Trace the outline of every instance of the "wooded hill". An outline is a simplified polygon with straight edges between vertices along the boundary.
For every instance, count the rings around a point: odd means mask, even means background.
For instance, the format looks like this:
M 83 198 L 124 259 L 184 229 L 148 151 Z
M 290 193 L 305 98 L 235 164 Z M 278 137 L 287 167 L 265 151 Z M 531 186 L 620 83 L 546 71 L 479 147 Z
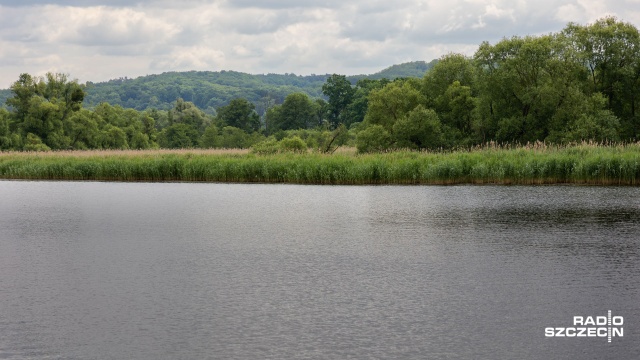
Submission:
M 83 105 L 87 108 L 93 108 L 103 102 L 137 110 L 155 109 L 162 110 L 171 110 L 179 97 L 194 104 L 208 114 L 215 114 L 215 109 L 228 104 L 232 99 L 239 98 L 246 99 L 255 104 L 258 113 L 262 113 L 269 107 L 283 102 L 287 95 L 297 92 L 303 92 L 314 98 L 323 98 L 322 87 L 330 74 L 304 76 L 292 74 L 260 74 L 254 75 L 240 72 L 224 71 L 204 71 L 168 72 L 156 75 L 142 76 L 134 79 L 128 78 L 115 79 L 105 82 L 87 83 L 86 94 Z M 421 78 L 439 60 L 434 60 L 430 62 L 418 61 L 394 65 L 374 74 L 347 77 L 353 84 L 362 79 L 379 80 L 385 78 L 391 80 L 398 78 Z M 4 103 L 12 94 L 10 90 L 0 90 L 0 105 Z

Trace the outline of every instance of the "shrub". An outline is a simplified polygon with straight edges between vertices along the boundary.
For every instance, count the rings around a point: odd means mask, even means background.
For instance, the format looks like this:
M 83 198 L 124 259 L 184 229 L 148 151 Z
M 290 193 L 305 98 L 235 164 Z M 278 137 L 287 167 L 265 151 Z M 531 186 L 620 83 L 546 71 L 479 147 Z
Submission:
M 281 151 L 286 152 L 291 152 L 302 153 L 307 151 L 307 145 L 299 136 L 295 136 L 290 138 L 285 138 L 280 141 L 279 144 Z
M 356 138 L 356 147 L 359 153 L 382 152 L 388 150 L 391 146 L 391 136 L 383 126 L 379 125 L 373 125 L 359 132 Z

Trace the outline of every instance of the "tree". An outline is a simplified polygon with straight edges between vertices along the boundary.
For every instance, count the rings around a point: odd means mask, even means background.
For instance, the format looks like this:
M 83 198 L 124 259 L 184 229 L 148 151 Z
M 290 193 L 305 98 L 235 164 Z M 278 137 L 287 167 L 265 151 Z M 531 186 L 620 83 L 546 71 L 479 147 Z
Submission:
M 198 131 L 191 126 L 183 123 L 176 123 L 164 129 L 160 134 L 159 138 L 160 146 L 164 148 L 171 148 L 175 149 L 186 148 L 192 148 L 197 146 L 200 135 Z
M 40 138 L 36 135 L 28 132 L 24 146 L 24 150 L 27 151 L 48 151 L 52 150 L 48 146 L 44 144 Z
M 440 58 L 431 70 L 426 73 L 423 79 L 422 91 L 427 101 L 427 105 L 439 112 L 438 106 L 442 103 L 441 98 L 454 82 L 473 89 L 476 81 L 476 70 L 473 63 L 473 59 L 468 58 L 461 54 L 451 53 Z
M 570 39 L 574 49 L 580 54 L 581 60 L 589 70 L 589 84 L 590 94 L 600 92 L 607 98 L 607 106 L 615 115 L 621 119 L 624 130 L 624 137 L 628 139 L 636 138 L 640 132 L 640 117 L 637 113 L 638 102 L 640 97 L 640 34 L 637 28 L 631 24 L 618 21 L 615 17 L 605 17 L 589 25 L 584 26 L 571 23 L 562 32 Z
M 23 137 L 30 133 L 42 140 L 44 144 L 53 149 L 65 149 L 70 146 L 71 140 L 64 132 L 63 123 L 74 113 L 80 110 L 85 95 L 84 86 L 80 85 L 75 81 L 70 81 L 66 75 L 49 73 L 41 78 L 35 78 L 28 74 L 21 74 L 18 81 L 11 85 L 11 89 L 14 95 L 6 101 L 12 110 L 11 131 L 19 133 Z
M 129 147 L 126 134 L 121 128 L 114 126 L 110 124 L 106 124 L 104 128 L 100 131 L 100 148 L 107 149 L 128 149 Z
M 203 132 L 210 121 L 208 121 L 207 116 L 203 111 L 196 107 L 194 103 L 185 101 L 180 97 L 176 102 L 176 103 L 173 109 L 168 112 L 169 124 L 183 123 L 192 127 L 199 132 Z
M 550 121 L 563 107 L 572 106 L 567 100 L 571 99 L 570 94 L 583 85 L 584 67 L 567 45 L 567 38 L 561 35 L 547 35 L 538 37 L 515 37 L 503 40 L 492 46 L 485 41 L 474 55 L 479 74 L 479 101 L 480 111 L 486 118 L 482 128 L 493 130 L 489 135 L 503 141 L 528 142 L 547 139 L 555 126 L 563 127 L 567 124 L 554 124 Z
M 19 80 L 12 84 L 10 88 L 14 95 L 6 100 L 6 104 L 12 108 L 14 117 L 16 123 L 23 123 L 29 111 L 32 97 L 38 96 L 38 78 L 35 79 L 29 74 L 24 73 L 19 76 Z
M 325 84 L 322 87 L 323 94 L 328 97 L 328 117 L 331 125 L 335 127 L 340 123 L 346 123 L 350 121 L 346 118 L 346 110 L 349 105 L 352 102 L 355 91 L 351 84 L 344 75 L 333 74 L 327 79 Z
M 11 116 L 9 112 L 4 108 L 0 108 L 0 150 L 16 149 L 20 149 L 22 147 L 22 143 L 21 139 L 19 135 L 11 131 Z
M 352 124 L 364 121 L 368 109 L 369 101 L 369 96 L 372 91 L 381 89 L 391 82 L 387 79 L 376 80 L 366 79 L 361 79 L 356 83 L 355 90 L 352 101 L 347 107 L 344 125 L 348 127 Z
M 427 148 L 434 149 L 441 145 L 442 137 L 442 133 L 440 120 L 434 110 L 425 108 L 423 105 L 418 105 L 415 109 L 410 112 L 404 117 L 396 122 L 393 127 L 393 135 L 396 141 L 396 146 L 402 148 L 402 147 L 423 149 Z
M 219 135 L 219 131 L 217 127 L 213 124 L 210 124 L 205 130 L 203 134 L 200 139 L 200 147 L 205 148 L 213 148 L 216 146 L 216 142 L 217 138 Z
M 229 126 L 241 129 L 247 132 L 252 132 L 260 130 L 260 123 L 259 116 L 255 110 L 255 105 L 243 98 L 235 98 L 226 106 L 221 107 L 217 109 L 217 118 L 228 126 Z
M 280 130 L 303 129 L 309 128 L 317 124 L 317 112 L 316 105 L 305 93 L 292 93 L 286 97 L 282 105 L 276 106 L 278 109 L 271 110 L 268 114 L 268 127 L 270 133 Z
M 215 148 L 247 148 L 256 143 L 264 139 L 264 137 L 258 133 L 247 134 L 246 132 L 241 129 L 229 126 L 225 126 L 227 127 L 222 128 L 219 135 L 215 140 Z
M 97 116 L 91 111 L 84 109 L 75 113 L 70 117 L 64 121 L 65 132 L 69 137 L 71 141 L 69 146 L 75 149 L 81 149 L 94 148 L 98 147 L 98 143 L 100 132 L 98 126 Z
M 365 117 L 365 123 L 372 125 L 381 125 L 389 132 L 393 132 L 393 125 L 425 100 L 419 90 L 419 84 L 417 81 L 405 80 L 397 80 L 380 89 L 372 91 L 369 96 L 369 101 L 367 113 Z
M 361 153 L 380 152 L 388 150 L 391 146 L 392 142 L 391 134 L 381 125 L 373 125 L 359 132 L 356 139 L 356 145 L 357 151 Z
M 101 120 L 104 124 L 98 126 L 103 128 L 107 124 L 118 128 L 124 131 L 128 148 L 137 149 L 146 149 L 156 146 L 155 141 L 156 135 L 155 124 L 155 120 L 145 112 L 140 112 L 133 109 L 125 109 L 118 105 L 112 107 L 110 104 L 102 103 L 95 109 L 95 113 Z M 191 125 L 186 125 L 192 127 Z

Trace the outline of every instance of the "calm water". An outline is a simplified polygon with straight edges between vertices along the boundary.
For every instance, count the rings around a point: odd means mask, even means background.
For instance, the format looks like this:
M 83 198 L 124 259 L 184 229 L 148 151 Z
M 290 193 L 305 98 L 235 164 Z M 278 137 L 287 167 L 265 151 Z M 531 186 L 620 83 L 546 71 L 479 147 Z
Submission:
M 536 187 L 454 186 L 450 187 L 364 187 L 269 185 L 28 182 L 0 181 L 0 359 L 357 359 L 482 358 L 503 359 L 598 358 L 640 359 L 640 190 L 635 188 L 554 186 Z M 572 327 L 573 316 L 605 316 L 608 310 L 624 318 L 624 338 L 545 338 L 545 327 Z

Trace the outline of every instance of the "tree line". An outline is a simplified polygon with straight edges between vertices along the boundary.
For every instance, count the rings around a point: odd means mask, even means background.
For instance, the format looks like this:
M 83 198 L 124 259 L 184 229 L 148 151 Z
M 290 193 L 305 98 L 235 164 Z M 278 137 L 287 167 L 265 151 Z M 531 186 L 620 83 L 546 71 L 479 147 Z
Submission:
M 360 133 L 359 149 L 365 151 L 386 149 L 395 147 L 430 148 L 469 146 L 489 141 L 508 143 L 523 143 L 539 141 L 566 143 L 587 140 L 602 142 L 637 141 L 640 129 L 640 120 L 637 108 L 640 92 L 640 37 L 636 27 L 608 16 L 588 25 L 570 23 L 560 32 L 546 35 L 506 38 L 493 45 L 483 41 L 472 58 L 453 53 L 445 56 L 421 80 L 396 81 L 370 94 L 367 113 L 364 122 L 367 128 Z
M 278 102 L 273 99 L 257 105 L 245 98 L 238 97 L 210 111 L 204 111 L 192 102 L 178 98 L 170 109 L 134 110 L 103 102 L 90 108 L 83 107 L 87 87 L 61 74 L 48 74 L 40 79 L 24 73 L 11 87 L 12 95 L 7 101 L 8 108 L 0 109 L 0 149 L 13 150 L 146 148 L 246 147 L 277 143 L 295 137 L 293 148 L 310 147 L 328 151 L 339 144 L 355 145 L 360 152 L 383 151 L 396 148 L 432 149 L 468 147 L 487 142 L 520 143 L 540 141 L 564 143 L 586 140 L 602 142 L 637 141 L 640 130 L 640 119 L 636 109 L 640 92 L 640 34 L 634 26 L 610 16 L 586 25 L 570 23 L 562 31 L 548 35 L 505 38 L 495 44 L 483 42 L 474 55 L 448 54 L 434 62 L 423 78 L 367 79 L 356 80 L 337 74 L 327 77 L 322 87 L 322 96 L 312 97 L 304 92 L 291 92 Z

